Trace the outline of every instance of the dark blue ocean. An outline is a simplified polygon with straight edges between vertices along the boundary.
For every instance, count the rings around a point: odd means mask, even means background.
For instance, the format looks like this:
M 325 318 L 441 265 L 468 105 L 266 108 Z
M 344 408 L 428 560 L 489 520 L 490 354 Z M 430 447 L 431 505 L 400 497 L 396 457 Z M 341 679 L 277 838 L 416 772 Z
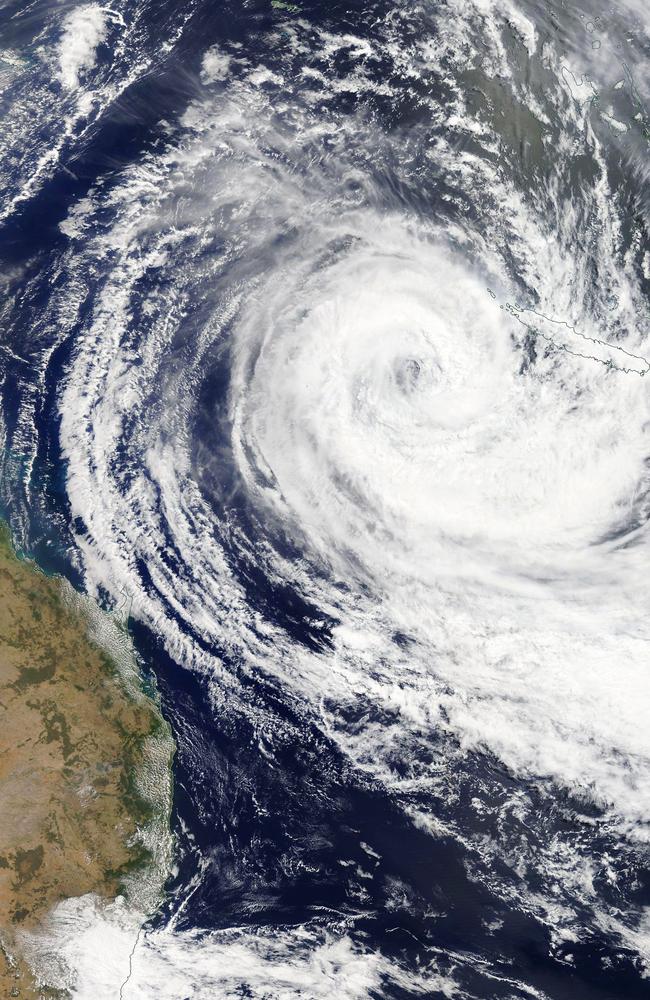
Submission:
M 1 506 L 20 550 L 128 623 L 141 673 L 157 690 L 175 741 L 171 868 L 154 912 L 81 903 L 59 944 L 69 995 L 82 998 L 436 998 L 586 1000 L 647 997 L 650 971 L 648 584 L 648 353 L 650 268 L 647 161 L 650 20 L 643 6 L 513 2 L 279 4 L 121 1 L 114 5 L 4 2 L 0 10 L 1 204 Z

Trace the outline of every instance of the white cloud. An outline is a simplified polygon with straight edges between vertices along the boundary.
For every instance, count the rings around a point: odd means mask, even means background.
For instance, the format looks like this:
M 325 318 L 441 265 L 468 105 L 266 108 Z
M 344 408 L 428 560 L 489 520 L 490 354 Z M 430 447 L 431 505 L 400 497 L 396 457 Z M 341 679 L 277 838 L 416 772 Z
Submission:
M 59 45 L 59 75 L 62 83 L 68 89 L 76 89 L 80 84 L 80 77 L 96 65 L 96 50 L 100 43 L 104 41 L 107 33 L 107 22 L 106 15 L 102 8 L 95 4 L 74 9 L 65 19 L 63 33 Z

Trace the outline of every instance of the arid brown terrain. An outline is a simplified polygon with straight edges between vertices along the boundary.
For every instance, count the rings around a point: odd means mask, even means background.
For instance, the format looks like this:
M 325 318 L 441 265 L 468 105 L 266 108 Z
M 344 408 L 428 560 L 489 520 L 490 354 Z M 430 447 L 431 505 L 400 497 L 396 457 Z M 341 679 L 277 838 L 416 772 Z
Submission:
M 134 686 L 130 691 L 110 656 L 89 638 L 89 620 L 81 603 L 74 604 L 63 581 L 45 576 L 33 564 L 17 558 L 3 526 L 0 537 L 0 953 L 0 997 L 31 998 L 62 995 L 37 986 L 20 951 L 20 929 L 34 930 L 58 901 L 92 892 L 109 899 L 122 891 L 124 878 L 151 862 L 137 835 L 138 828 L 149 822 L 153 806 L 138 792 L 137 777 L 143 767 L 146 741 L 165 727 L 154 703 Z

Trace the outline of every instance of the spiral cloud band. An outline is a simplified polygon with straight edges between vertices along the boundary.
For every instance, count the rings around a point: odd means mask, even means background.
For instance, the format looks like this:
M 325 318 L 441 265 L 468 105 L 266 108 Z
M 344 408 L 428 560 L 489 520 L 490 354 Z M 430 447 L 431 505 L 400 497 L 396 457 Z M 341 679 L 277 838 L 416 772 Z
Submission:
M 463 846 L 468 879 L 550 930 L 554 949 L 605 933 L 613 935 L 637 971 L 650 972 L 646 911 L 636 901 L 637 874 L 650 836 L 648 630 L 649 395 L 643 247 L 624 227 L 608 158 L 620 135 L 593 110 L 583 89 L 590 50 L 561 51 L 514 5 L 502 16 L 487 3 L 449 5 L 451 29 L 432 12 L 394 9 L 358 35 L 336 34 L 293 18 L 267 40 L 266 61 L 253 60 L 239 42 L 204 51 L 190 103 L 159 145 L 75 202 L 62 224 L 61 276 L 37 332 L 57 327 L 61 373 L 54 395 L 74 551 L 88 589 L 156 634 L 177 666 L 203 678 L 219 719 L 235 711 L 247 717 L 261 752 L 277 763 L 289 728 L 320 735 L 364 786 L 381 789 L 416 830 Z M 365 997 L 403 974 L 330 928 L 336 941 L 282 929 L 274 952 L 265 935 L 234 944 L 265 969 L 250 996 L 332 996 L 313 968 L 316 952 L 357 970 L 342 995 Z M 132 983 L 155 979 L 164 956 L 184 982 L 199 940 L 172 927 L 144 939 Z M 297 947 L 302 976 L 267 995 L 264 988 Z M 524 157 L 508 126 L 514 106 L 536 124 Z M 250 692 L 253 678 L 292 708 L 290 721 Z M 477 106 L 467 97 L 498 76 L 504 92 Z M 26 450 L 36 447 L 27 401 L 18 432 Z M 438 969 L 440 995 L 487 996 L 458 987 Z M 539 75 L 524 82 L 514 71 L 525 53 Z M 508 996 L 539 996 L 513 979 Z M 231 947 L 225 931 L 205 954 Z M 216 996 L 237 988 L 216 976 Z M 385 112 L 400 97 L 403 118 Z M 424 992 L 433 973 L 407 988 Z

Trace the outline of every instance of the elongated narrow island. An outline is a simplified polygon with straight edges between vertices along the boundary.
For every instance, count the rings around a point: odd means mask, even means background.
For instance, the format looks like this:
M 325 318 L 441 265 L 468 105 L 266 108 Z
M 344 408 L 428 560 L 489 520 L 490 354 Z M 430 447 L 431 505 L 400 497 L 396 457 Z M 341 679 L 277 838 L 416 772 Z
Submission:
M 172 740 L 153 694 L 144 692 L 125 632 L 87 599 L 80 598 L 64 580 L 43 575 L 33 563 L 16 557 L 6 527 L 0 524 L 0 798 L 2 813 L 0 828 L 0 996 L 21 998 L 64 997 L 68 992 L 51 986 L 31 965 L 27 942 L 37 936 L 55 907 L 64 900 L 89 894 L 108 900 L 124 894 L 143 913 L 154 904 L 168 870 Z

